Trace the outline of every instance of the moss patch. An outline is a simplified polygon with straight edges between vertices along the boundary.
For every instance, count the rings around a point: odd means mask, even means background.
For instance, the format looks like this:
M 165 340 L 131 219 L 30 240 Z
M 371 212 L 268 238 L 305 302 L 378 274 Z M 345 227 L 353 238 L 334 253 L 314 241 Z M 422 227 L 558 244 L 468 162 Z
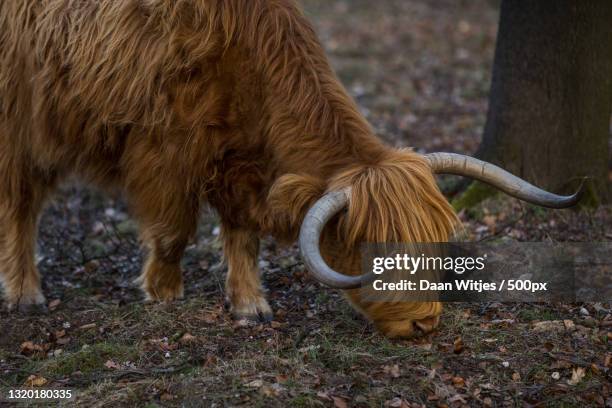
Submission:
M 460 211 L 464 209 L 468 209 L 472 208 L 481 202 L 498 194 L 498 191 L 492 187 L 478 181 L 474 181 L 469 186 L 462 194 L 451 202 L 452 206 L 456 211 Z
M 138 354 L 135 346 L 120 345 L 106 342 L 94 344 L 90 346 L 85 346 L 78 351 L 64 354 L 49 360 L 40 365 L 37 370 L 42 376 L 57 377 L 67 376 L 78 371 L 85 375 L 103 371 L 108 360 L 121 361 L 133 361 L 137 358 Z

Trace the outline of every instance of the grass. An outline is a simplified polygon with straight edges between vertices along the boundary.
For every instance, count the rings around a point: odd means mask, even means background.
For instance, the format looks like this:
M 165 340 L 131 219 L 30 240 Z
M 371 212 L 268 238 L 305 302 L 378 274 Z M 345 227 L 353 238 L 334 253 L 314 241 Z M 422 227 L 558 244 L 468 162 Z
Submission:
M 535 307 L 536 308 L 523 308 L 518 312 L 517 317 L 520 321 L 526 322 L 541 321 L 554 320 L 558 320 L 560 316 L 555 310 L 551 310 L 547 308 L 543 309 Z
M 83 375 L 88 376 L 95 376 L 99 375 L 106 370 L 105 363 L 108 361 L 127 362 L 126 361 L 134 362 L 138 357 L 137 345 L 128 345 L 106 342 L 100 342 L 90 346 L 86 344 L 78 351 L 66 353 L 42 363 L 33 368 L 36 372 L 45 377 L 54 378 L 67 377 L 78 371 Z
M 428 338 L 394 341 L 381 337 L 360 319 L 331 316 L 321 312 L 309 319 L 301 312 L 290 312 L 276 329 L 268 325 L 237 326 L 223 313 L 215 322 L 203 323 L 203 317 L 216 307 L 213 300 L 188 299 L 175 305 L 145 305 L 136 303 L 121 307 L 102 305 L 95 316 L 97 330 L 79 330 L 79 324 L 92 320 L 91 308 L 65 309 L 52 312 L 48 320 L 36 320 L 49 329 L 55 321 L 69 315 L 73 326 L 65 331 L 72 340 L 58 357 L 36 356 L 18 359 L 16 347 L 4 347 L 8 368 L 18 364 L 20 369 L 3 378 L 4 382 L 19 387 L 31 373 L 41 376 L 62 387 L 76 389 L 79 405 L 116 406 L 163 406 L 196 405 L 204 401 L 221 405 L 278 406 L 330 406 L 332 397 L 345 399 L 359 406 L 377 406 L 396 398 L 427 404 L 445 400 L 446 390 L 461 394 L 480 388 L 480 398 L 489 397 L 496 401 L 523 401 L 518 391 L 538 389 L 535 397 L 545 399 L 555 386 L 550 373 L 558 370 L 566 380 L 577 363 L 555 369 L 553 355 L 565 356 L 569 344 L 582 345 L 570 354 L 581 366 L 592 359 L 593 353 L 606 353 L 606 342 L 597 343 L 589 336 L 579 341 L 567 332 L 539 333 L 530 331 L 531 322 L 548 317 L 578 319 L 568 311 L 554 311 L 551 305 L 527 305 L 515 313 L 525 315 L 515 325 L 499 326 L 489 323 L 491 317 L 477 316 L 481 306 L 474 304 L 448 305 L 439 332 Z M 584 390 L 599 389 L 606 382 L 603 372 L 590 372 L 587 363 Z M 315 303 L 315 309 L 324 306 L 335 308 L 340 298 L 331 295 L 324 303 Z M 37 343 L 43 343 L 32 331 L 22 338 L 14 331 L 9 334 L 16 343 L 32 336 Z M 576 386 L 571 395 L 581 395 L 584 389 Z M 460 337 L 464 347 L 457 351 L 454 345 Z M 495 313 L 510 313 L 509 309 L 500 306 Z M 185 332 L 194 337 L 188 342 L 183 341 Z M 470 383 L 466 386 L 455 384 L 464 380 Z M 568 404 L 577 399 L 567 396 Z M 118 365 L 106 366 L 108 360 Z M 513 379 L 517 372 L 521 380 Z M 59 347 L 56 343 L 50 351 Z
M 42 359 L 38 357 L 29 359 L 20 371 L 7 378 L 10 383 L 17 385 L 22 384 L 29 375 L 35 375 L 43 377 L 49 380 L 61 380 L 74 375 L 78 382 L 89 382 L 106 377 L 109 369 L 104 365 L 109 360 L 122 362 L 131 361 L 137 363 L 138 354 L 136 345 L 129 345 L 106 342 L 89 345 L 85 344 L 81 349 Z

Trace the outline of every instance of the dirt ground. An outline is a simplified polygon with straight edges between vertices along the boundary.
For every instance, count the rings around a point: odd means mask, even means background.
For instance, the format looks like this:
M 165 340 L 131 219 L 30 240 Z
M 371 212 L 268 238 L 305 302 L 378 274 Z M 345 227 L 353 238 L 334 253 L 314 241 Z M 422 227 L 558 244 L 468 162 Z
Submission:
M 439 330 L 427 337 L 393 342 L 382 337 L 349 307 L 339 292 L 322 287 L 307 275 L 295 248 L 280 248 L 270 239 L 263 243 L 260 264 L 275 317 L 268 325 L 233 321 L 223 307 L 224 266 L 222 262 L 215 214 L 204 213 L 196 242 L 190 247 L 184 260 L 186 299 L 170 304 L 145 304 L 134 282 L 143 260 L 136 229 L 122 201 L 79 186 L 64 188 L 45 212 L 41 222 L 39 264 L 51 312 L 38 317 L 0 312 L 0 391 L 26 385 L 74 390 L 77 398 L 63 404 L 89 407 L 176 406 L 348 407 L 495 406 L 611 406 L 612 315 L 610 303 L 578 304 L 451 304 L 446 307 Z M 474 153 L 484 124 L 497 21 L 497 2 L 488 0 L 381 0 L 377 1 L 301 0 L 314 23 L 340 77 L 380 136 L 390 143 L 426 151 L 441 150 Z M 505 235 L 521 241 L 612 241 L 612 207 L 604 207 L 592 212 L 548 211 L 499 196 L 461 213 L 470 241 Z

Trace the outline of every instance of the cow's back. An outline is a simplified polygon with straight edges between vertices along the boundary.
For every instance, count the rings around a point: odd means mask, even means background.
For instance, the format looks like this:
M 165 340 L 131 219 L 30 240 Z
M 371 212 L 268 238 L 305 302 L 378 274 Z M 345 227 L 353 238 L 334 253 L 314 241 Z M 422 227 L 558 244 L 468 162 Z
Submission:
M 185 125 L 176 110 L 177 92 L 191 79 L 190 71 L 195 65 L 187 37 L 197 35 L 199 41 L 214 42 L 214 35 L 195 31 L 176 16 L 175 2 L 163 0 L 146 2 L 138 0 L 50 0 L 35 2 L 28 0 L 0 1 L 0 107 L 3 133 L 10 133 L 13 146 L 18 143 L 33 150 L 32 155 L 41 165 L 50 166 L 60 158 L 62 163 L 89 163 L 93 160 L 119 160 L 130 138 L 159 136 Z M 188 83 L 189 88 L 205 92 L 213 78 L 200 70 L 196 83 Z M 215 46 L 211 46 L 209 55 L 196 55 L 200 59 L 214 59 Z

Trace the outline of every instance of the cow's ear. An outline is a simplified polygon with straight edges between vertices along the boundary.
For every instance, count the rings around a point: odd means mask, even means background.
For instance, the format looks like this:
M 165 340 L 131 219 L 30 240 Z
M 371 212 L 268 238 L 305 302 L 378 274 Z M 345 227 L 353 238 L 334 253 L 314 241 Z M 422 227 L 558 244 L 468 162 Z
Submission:
M 270 232 L 279 239 L 290 241 L 295 240 L 304 217 L 309 208 L 313 205 L 316 200 L 322 196 L 326 189 L 326 185 L 324 181 L 320 179 L 309 175 L 297 174 L 285 174 L 277 179 L 274 183 L 269 192 L 267 201 L 268 207 L 268 226 L 271 230 Z

